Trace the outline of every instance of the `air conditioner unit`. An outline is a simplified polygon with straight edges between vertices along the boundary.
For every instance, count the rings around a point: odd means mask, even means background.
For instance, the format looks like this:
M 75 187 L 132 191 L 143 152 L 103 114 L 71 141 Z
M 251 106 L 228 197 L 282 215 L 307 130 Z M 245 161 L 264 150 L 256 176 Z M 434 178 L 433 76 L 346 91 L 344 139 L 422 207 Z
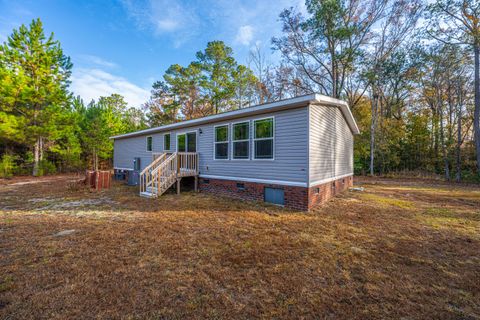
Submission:
M 128 185 L 134 186 L 139 184 L 139 180 L 141 167 L 141 158 L 137 157 L 135 157 L 133 163 L 133 170 L 128 172 Z

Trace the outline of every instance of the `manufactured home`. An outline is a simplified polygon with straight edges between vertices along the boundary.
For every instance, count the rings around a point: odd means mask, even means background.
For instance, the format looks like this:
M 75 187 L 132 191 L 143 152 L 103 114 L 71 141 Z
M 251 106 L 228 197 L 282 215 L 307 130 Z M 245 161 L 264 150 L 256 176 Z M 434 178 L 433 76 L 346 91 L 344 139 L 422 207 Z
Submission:
M 308 210 L 350 187 L 353 182 L 353 150 L 354 136 L 360 132 L 346 102 L 317 94 L 312 94 L 276 102 L 269 103 L 130 133 L 114 136 L 114 167 L 116 174 L 126 172 L 131 183 L 140 185 L 140 196 L 157 197 L 174 185 L 180 192 L 180 180 L 189 177 L 195 181 L 195 187 L 201 191 L 248 200 L 263 201 L 299 210 Z

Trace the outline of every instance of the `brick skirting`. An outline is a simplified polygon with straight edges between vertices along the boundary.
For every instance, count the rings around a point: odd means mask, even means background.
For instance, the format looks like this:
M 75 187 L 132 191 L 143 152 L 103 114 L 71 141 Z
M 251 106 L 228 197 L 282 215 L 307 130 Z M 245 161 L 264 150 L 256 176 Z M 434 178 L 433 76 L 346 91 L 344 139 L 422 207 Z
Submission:
M 334 181 L 319 185 L 309 188 L 308 206 L 309 210 L 316 206 L 324 203 L 330 199 L 338 194 L 343 192 L 349 188 L 353 186 L 353 176 L 348 176 Z
M 264 201 L 264 187 L 281 188 L 284 190 L 284 195 L 285 207 L 298 210 L 307 211 L 327 201 L 336 195 L 344 191 L 353 185 L 353 177 L 349 176 L 334 181 L 312 187 L 311 188 L 273 184 L 265 184 L 261 183 L 237 181 L 216 179 L 204 178 L 199 178 L 199 185 L 200 191 L 205 192 L 222 195 L 243 200 L 258 201 Z

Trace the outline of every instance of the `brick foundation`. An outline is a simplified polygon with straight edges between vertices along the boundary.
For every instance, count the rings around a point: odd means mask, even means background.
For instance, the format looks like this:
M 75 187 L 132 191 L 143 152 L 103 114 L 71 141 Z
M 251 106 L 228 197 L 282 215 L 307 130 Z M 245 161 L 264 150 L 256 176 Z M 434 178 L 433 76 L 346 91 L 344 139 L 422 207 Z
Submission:
M 253 201 L 264 201 L 264 187 L 283 188 L 284 192 L 285 207 L 298 210 L 307 211 L 327 201 L 336 195 L 344 191 L 353 185 L 353 177 L 350 176 L 330 182 L 312 187 L 311 188 L 271 184 L 215 179 L 199 178 L 199 185 L 200 191 L 217 194 L 239 199 Z M 242 184 L 244 188 L 241 188 Z
M 353 186 L 353 176 L 349 176 L 347 177 L 335 180 L 334 181 L 319 185 L 309 188 L 308 208 L 311 209 L 318 205 L 322 204 L 338 194 L 343 192 L 349 188 Z

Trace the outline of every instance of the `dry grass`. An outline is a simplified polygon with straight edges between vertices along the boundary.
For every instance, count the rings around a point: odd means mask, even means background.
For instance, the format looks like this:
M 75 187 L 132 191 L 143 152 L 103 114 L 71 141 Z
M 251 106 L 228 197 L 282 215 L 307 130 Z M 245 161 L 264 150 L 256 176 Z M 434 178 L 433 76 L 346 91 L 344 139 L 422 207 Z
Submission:
M 24 178 L 0 182 L 0 319 L 65 319 L 96 318 L 152 319 L 215 318 L 225 319 L 276 318 L 338 318 L 377 319 L 393 318 L 416 319 L 434 318 L 455 319 L 480 319 L 480 190 L 472 187 L 458 187 L 413 181 L 363 180 L 366 192 L 348 193 L 309 215 L 261 205 L 221 199 L 195 193 L 168 194 L 156 200 L 139 198 L 136 189 L 117 184 L 110 190 L 96 194 L 82 188 L 70 188 L 72 177 L 60 176 L 41 179 Z M 55 236 L 62 230 L 76 230 L 68 236 Z

